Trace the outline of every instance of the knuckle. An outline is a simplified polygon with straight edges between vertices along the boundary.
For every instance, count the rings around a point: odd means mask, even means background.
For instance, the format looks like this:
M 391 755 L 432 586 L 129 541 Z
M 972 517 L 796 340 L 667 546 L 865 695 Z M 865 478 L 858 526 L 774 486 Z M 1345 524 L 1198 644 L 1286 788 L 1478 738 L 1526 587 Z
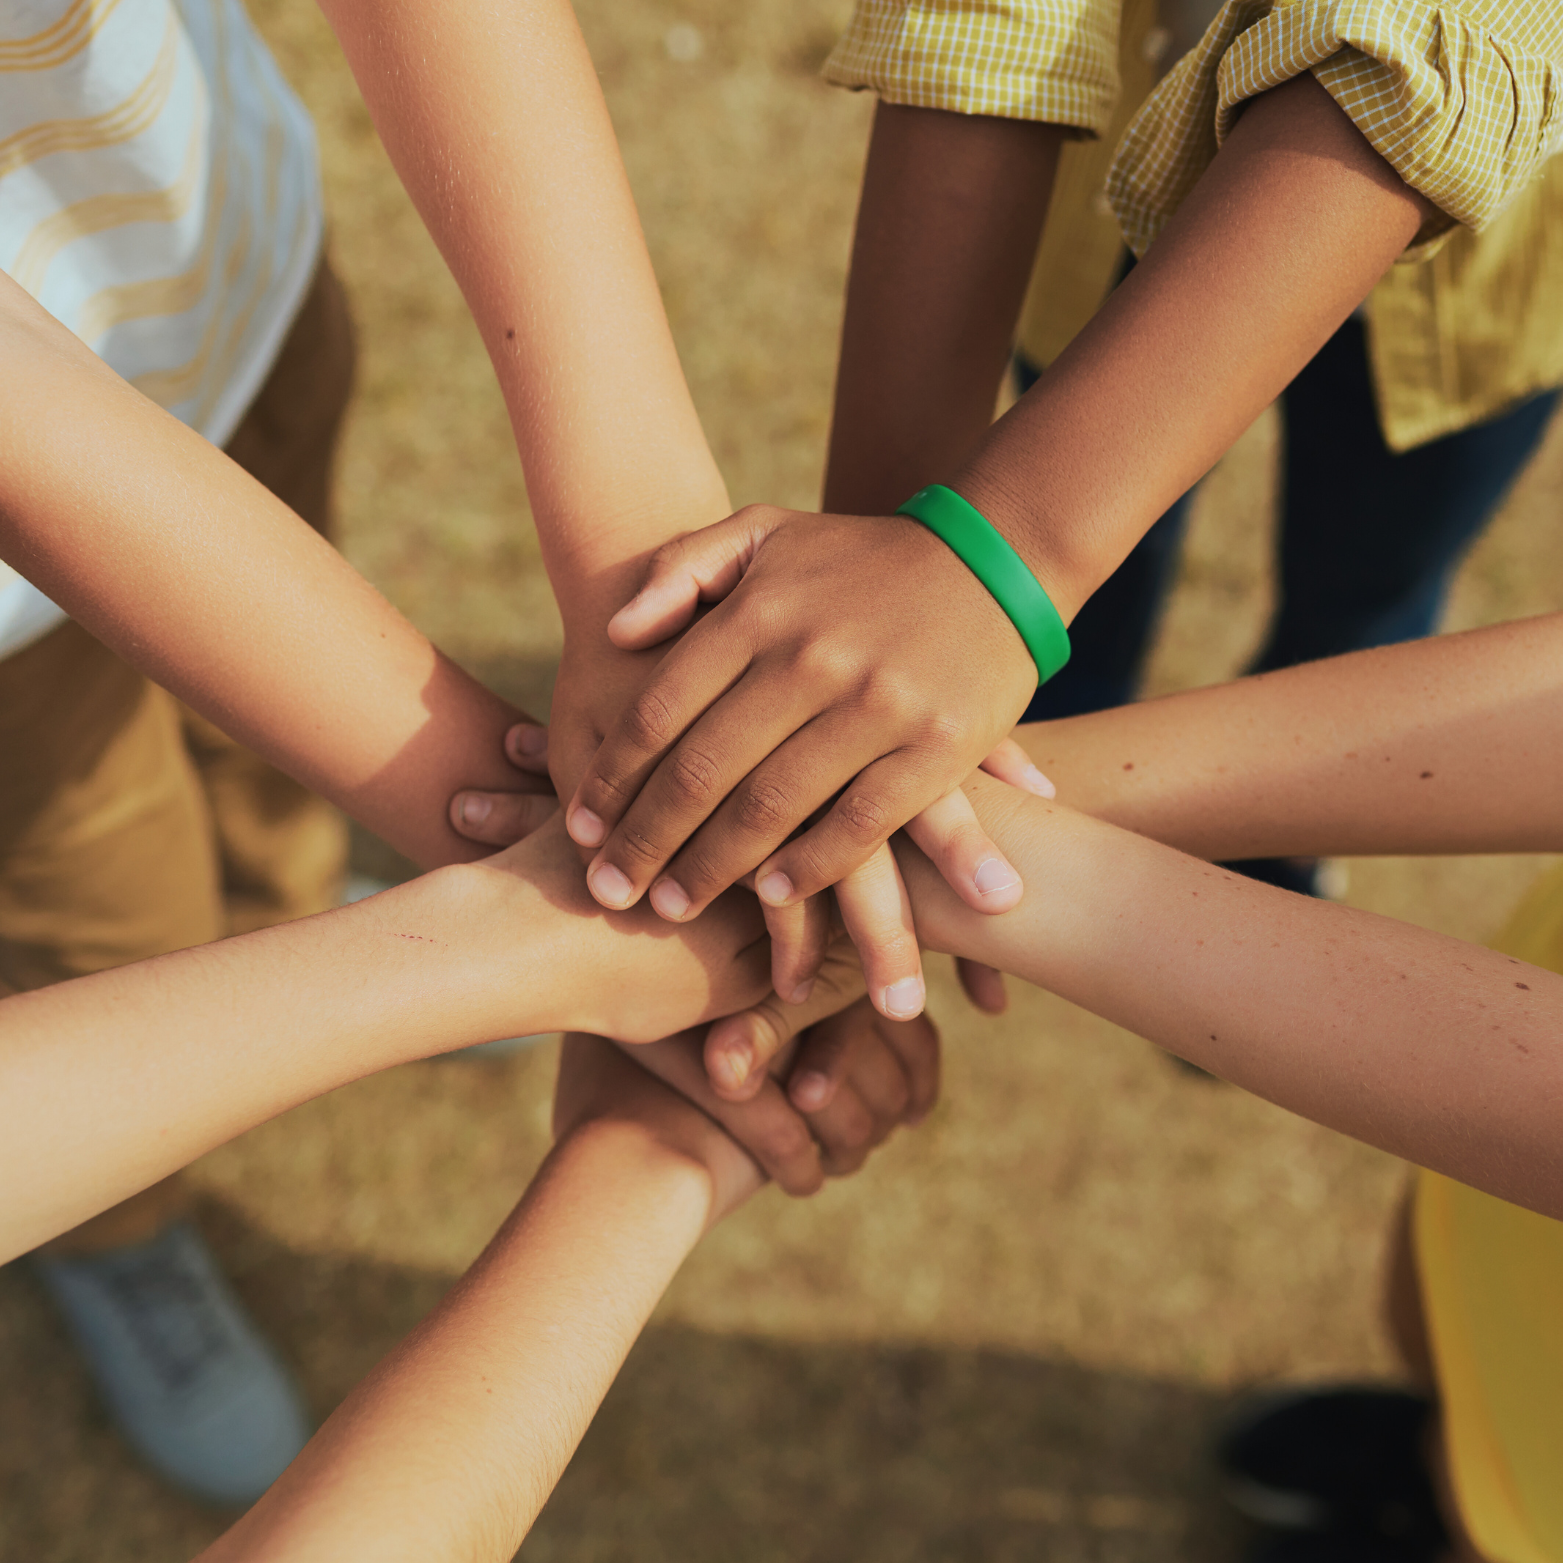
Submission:
M 843 682 L 846 671 L 844 653 L 829 638 L 818 635 L 810 635 L 792 646 L 786 657 L 786 671 L 791 681 L 803 687 L 817 687 L 821 685 L 835 685 Z
M 599 771 L 588 776 L 582 787 L 582 799 L 588 806 L 607 807 L 611 809 L 621 809 L 633 800 L 636 790 L 627 776 L 608 772 Z
M 836 806 L 840 827 L 850 840 L 859 844 L 876 844 L 890 835 L 891 826 L 889 813 L 881 802 L 866 791 L 854 789 L 843 796 Z
M 617 857 L 636 867 L 660 865 L 666 856 L 662 845 L 641 829 L 632 826 L 627 828 L 621 827 L 615 843 Z
M 791 801 L 784 789 L 775 783 L 762 780 L 751 780 L 742 786 L 736 799 L 735 810 L 738 826 L 745 834 L 774 839 L 783 835 L 790 829 L 792 822 Z
M 655 690 L 648 689 L 641 692 L 626 710 L 624 719 L 626 731 L 633 743 L 643 748 L 662 749 L 676 736 L 678 729 L 672 710 Z
M 719 767 L 711 756 L 697 749 L 682 747 L 672 755 L 667 768 L 667 784 L 680 800 L 690 805 L 706 805 L 716 794 L 719 783 Z
M 913 681 L 896 669 L 881 666 L 874 669 L 866 678 L 862 696 L 864 703 L 875 718 L 902 727 L 912 725 L 926 710 L 926 696 Z
M 924 718 L 919 742 L 921 747 L 935 757 L 941 758 L 959 752 L 962 747 L 965 736 L 965 724 L 957 713 L 946 711 L 935 711 Z

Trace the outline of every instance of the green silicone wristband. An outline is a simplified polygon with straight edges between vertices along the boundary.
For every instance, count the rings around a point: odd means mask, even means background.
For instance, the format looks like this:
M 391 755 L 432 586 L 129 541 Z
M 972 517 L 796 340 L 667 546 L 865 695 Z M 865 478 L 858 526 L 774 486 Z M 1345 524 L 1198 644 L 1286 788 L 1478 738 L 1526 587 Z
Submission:
M 1013 623 L 1036 663 L 1039 683 L 1045 683 L 1066 665 L 1072 652 L 1067 629 L 1049 596 L 1011 545 L 974 506 L 948 487 L 934 484 L 917 492 L 895 512 L 915 519 L 939 537 L 972 571 Z

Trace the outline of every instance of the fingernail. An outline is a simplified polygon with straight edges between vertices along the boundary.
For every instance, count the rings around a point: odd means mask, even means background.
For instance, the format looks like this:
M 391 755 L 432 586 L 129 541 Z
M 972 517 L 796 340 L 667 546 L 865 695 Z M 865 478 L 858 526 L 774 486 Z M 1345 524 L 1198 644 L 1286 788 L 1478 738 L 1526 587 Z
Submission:
M 1043 798 L 1052 799 L 1056 797 L 1056 788 L 1046 775 L 1033 765 L 1028 765 L 1021 776 L 1026 789 Z
M 827 1098 L 829 1082 L 825 1075 L 816 1071 L 809 1071 L 798 1076 L 792 1083 L 791 1094 L 795 1105 L 806 1111 L 814 1111 L 824 1107 Z
M 599 902 L 612 908 L 622 908 L 629 904 L 632 894 L 632 886 L 626 875 L 611 863 L 600 862 L 593 865 L 588 874 L 588 882 L 594 896 Z
M 688 913 L 691 903 L 690 898 L 677 883 L 668 878 L 655 883 L 650 893 L 650 900 L 658 914 L 670 920 L 681 921 Z
M 538 758 L 546 753 L 548 745 L 547 730 L 542 727 L 527 725 L 519 725 L 510 731 L 513 752 L 529 758 Z
M 814 986 L 814 979 L 811 978 L 795 987 L 787 998 L 787 1002 L 796 1005 L 804 1003 L 812 993 Z
M 760 898 L 768 904 L 775 906 L 784 905 L 793 893 L 793 886 L 789 878 L 782 872 L 773 870 L 758 880 L 756 888 Z
M 979 894 L 986 896 L 1010 889 L 1020 883 L 1019 877 L 1014 868 L 1001 858 L 991 857 L 979 863 L 974 873 L 974 882 Z
M 914 1019 L 923 1009 L 925 997 L 925 988 L 922 978 L 909 977 L 892 984 L 883 991 L 882 1000 L 883 1011 L 893 1019 Z
M 582 806 L 578 806 L 571 811 L 567 824 L 570 836 L 577 844 L 593 848 L 601 844 L 605 836 L 605 832 L 602 820 L 591 811 Z
M 474 826 L 480 826 L 486 821 L 492 810 L 491 800 L 478 794 L 465 794 L 461 803 L 461 816 L 463 823 Z
M 717 1054 L 715 1062 L 724 1084 L 731 1089 L 741 1088 L 747 1081 L 753 1064 L 754 1052 L 752 1045 L 746 1040 L 738 1040 L 723 1045 Z

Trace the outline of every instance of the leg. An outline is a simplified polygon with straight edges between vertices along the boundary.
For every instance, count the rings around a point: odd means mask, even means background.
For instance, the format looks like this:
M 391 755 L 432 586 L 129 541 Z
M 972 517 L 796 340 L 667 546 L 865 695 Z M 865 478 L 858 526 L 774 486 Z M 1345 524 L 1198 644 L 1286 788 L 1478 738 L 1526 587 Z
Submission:
M 204 787 L 220 850 L 228 932 L 240 932 L 328 909 L 339 900 L 346 868 L 347 832 L 339 813 L 187 708 L 184 713 L 186 742 Z M 327 538 L 332 532 L 331 477 L 343 419 L 352 389 L 355 349 L 351 319 L 340 283 L 324 258 L 271 372 L 225 449 L 229 455 Z
M 1280 608 L 1255 672 L 1432 634 L 1453 572 L 1532 456 L 1546 428 L 1559 393 L 1543 393 L 1496 419 L 1401 454 L 1390 452 L 1379 431 L 1362 322 L 1349 319 L 1291 385 L 1283 397 L 1287 452 L 1280 548 Z
M 216 858 L 201 788 L 184 751 L 175 702 L 70 622 L 0 663 L 0 992 L 22 991 L 217 938 L 223 922 Z M 230 1501 L 251 1498 L 267 1485 L 308 1436 L 301 1405 L 287 1373 L 247 1320 L 190 1223 L 180 1179 L 167 1179 L 49 1244 L 34 1262 L 40 1277 L 63 1310 L 117 1421 L 144 1457 L 187 1490 Z

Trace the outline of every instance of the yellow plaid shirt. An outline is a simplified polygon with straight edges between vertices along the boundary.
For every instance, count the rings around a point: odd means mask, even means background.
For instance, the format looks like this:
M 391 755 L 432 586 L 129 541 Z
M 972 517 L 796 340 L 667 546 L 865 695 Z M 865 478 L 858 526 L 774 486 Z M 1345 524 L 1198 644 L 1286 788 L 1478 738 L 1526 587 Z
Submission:
M 1065 124 L 1089 135 L 1123 139 L 1065 149 L 1020 339 L 1033 357 L 1046 364 L 1090 316 L 1108 289 L 1119 251 L 1116 228 L 1140 254 L 1210 163 L 1245 100 L 1311 70 L 1395 170 L 1441 209 L 1406 257 L 1369 297 L 1369 338 L 1381 423 L 1390 447 L 1403 450 L 1494 416 L 1527 396 L 1563 383 L 1563 160 L 1543 166 L 1563 138 L 1563 5 L 1553 0 L 1462 0 L 1461 9 L 1409 0 L 1229 0 L 1200 41 L 1152 91 L 1144 56 L 1155 0 L 858 0 L 849 28 L 824 68 L 832 83 L 875 90 L 889 102 Z
M 1102 133 L 1119 95 L 1116 4 L 1077 0 L 858 0 L 849 26 L 822 69 L 827 81 L 854 89 L 872 89 L 887 102 L 985 116 L 1026 119 L 1068 126 L 1095 136 Z
M 1418 239 L 1425 242 L 1459 223 L 1479 232 L 1531 181 L 1563 137 L 1563 7 L 1548 0 L 1464 0 L 1460 10 L 1413 0 L 1229 0 L 1198 45 L 1171 70 L 1129 127 L 1114 160 L 1107 192 L 1131 248 L 1141 254 L 1213 157 L 1245 101 L 1310 70 L 1397 173 L 1442 213 Z

